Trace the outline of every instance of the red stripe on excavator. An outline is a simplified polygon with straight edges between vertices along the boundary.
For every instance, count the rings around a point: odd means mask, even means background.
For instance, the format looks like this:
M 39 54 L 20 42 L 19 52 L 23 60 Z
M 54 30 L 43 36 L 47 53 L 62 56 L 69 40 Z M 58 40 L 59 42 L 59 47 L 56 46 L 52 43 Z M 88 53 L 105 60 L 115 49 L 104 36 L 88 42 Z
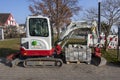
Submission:
M 24 56 L 49 56 L 53 55 L 54 51 L 54 48 L 53 48 L 50 50 L 26 50 L 23 48 L 21 48 L 21 54 Z

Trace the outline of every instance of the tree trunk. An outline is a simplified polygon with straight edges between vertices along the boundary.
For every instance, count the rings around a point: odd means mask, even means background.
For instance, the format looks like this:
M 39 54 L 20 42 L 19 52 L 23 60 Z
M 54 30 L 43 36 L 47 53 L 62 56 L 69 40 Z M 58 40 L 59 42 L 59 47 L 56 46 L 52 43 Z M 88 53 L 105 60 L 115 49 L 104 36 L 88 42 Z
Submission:
M 105 38 L 106 42 L 105 40 L 104 50 L 107 51 L 108 51 L 108 44 L 109 46 L 107 38 L 109 34 L 109 33 L 106 32 L 105 34 Z
M 57 41 L 59 39 L 60 35 L 60 31 L 58 27 L 56 28 L 57 30 Z

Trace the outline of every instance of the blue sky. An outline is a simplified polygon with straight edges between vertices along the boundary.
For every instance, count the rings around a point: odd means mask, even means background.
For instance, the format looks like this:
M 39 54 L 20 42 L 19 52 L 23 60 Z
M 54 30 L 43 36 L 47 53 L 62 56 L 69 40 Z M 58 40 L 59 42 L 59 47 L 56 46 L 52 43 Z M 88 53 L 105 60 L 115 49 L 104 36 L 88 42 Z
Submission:
M 11 13 L 14 17 L 17 22 L 17 23 L 21 24 L 19 23 L 25 23 L 25 20 L 27 16 L 31 14 L 31 13 L 28 8 L 28 7 L 30 4 L 29 0 L 1 0 L 0 3 L 0 13 Z M 83 10 L 88 8 L 91 7 L 97 7 L 97 4 L 98 0 L 79 0 L 79 2 L 80 6 L 84 9 Z M 81 14 L 79 15 L 82 15 L 82 11 Z

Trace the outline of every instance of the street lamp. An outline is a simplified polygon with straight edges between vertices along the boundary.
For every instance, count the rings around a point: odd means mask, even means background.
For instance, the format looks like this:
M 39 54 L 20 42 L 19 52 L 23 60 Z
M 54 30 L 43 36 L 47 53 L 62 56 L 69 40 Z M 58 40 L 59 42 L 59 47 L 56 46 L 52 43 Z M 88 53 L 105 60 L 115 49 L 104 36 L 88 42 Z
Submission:
M 100 43 L 100 39 L 101 27 L 101 0 L 98 0 L 98 35 L 99 39 L 98 37 L 98 43 Z

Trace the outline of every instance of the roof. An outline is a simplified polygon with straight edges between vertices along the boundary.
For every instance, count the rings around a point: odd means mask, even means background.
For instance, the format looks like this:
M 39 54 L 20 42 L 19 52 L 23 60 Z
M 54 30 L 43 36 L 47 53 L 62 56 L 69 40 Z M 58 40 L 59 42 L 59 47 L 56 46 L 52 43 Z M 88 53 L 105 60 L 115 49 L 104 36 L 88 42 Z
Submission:
M 10 14 L 11 15 L 10 13 L 9 13 L 0 13 L 0 25 L 3 24 L 1 25 L 5 24 L 5 23 L 7 20 Z

